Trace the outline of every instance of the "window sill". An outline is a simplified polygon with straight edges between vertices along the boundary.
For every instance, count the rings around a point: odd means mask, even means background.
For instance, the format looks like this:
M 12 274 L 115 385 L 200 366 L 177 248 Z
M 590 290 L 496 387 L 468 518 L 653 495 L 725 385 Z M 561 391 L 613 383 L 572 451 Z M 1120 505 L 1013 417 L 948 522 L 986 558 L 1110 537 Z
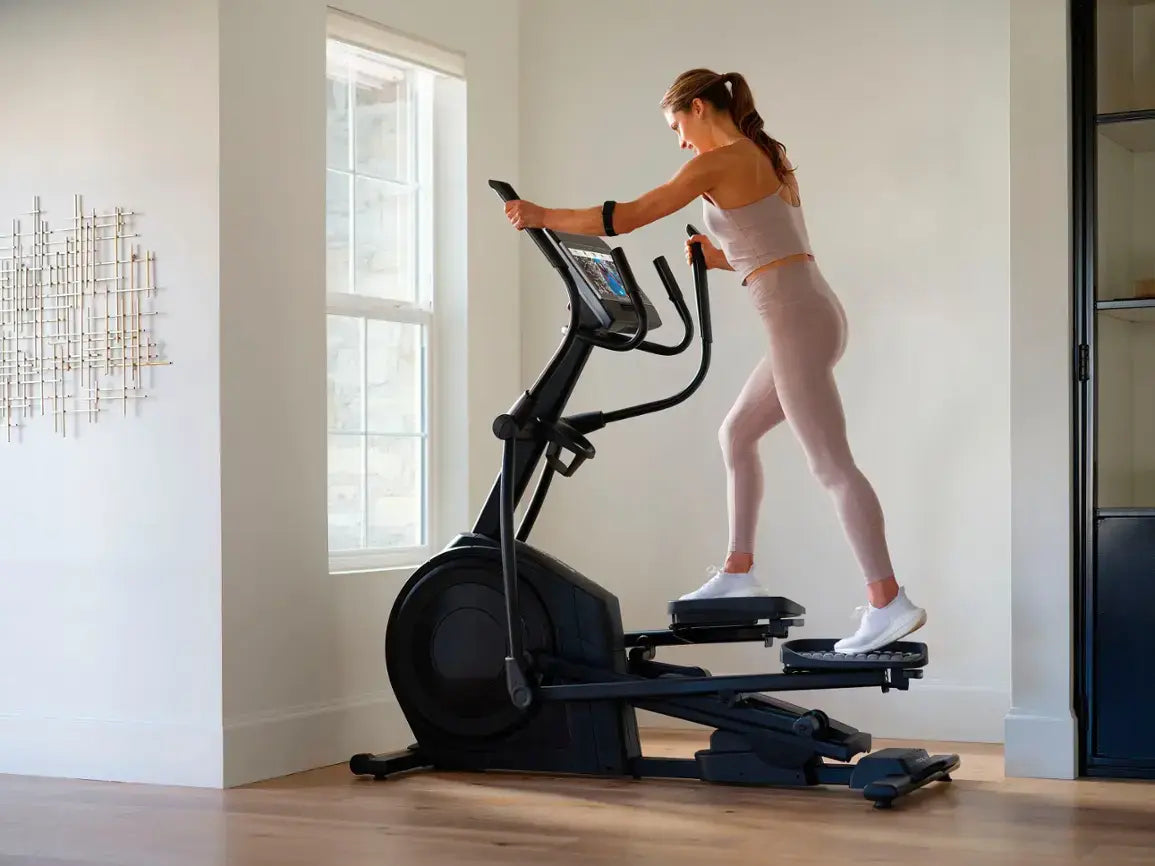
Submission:
M 329 575 L 334 576 L 377 574 L 409 574 L 432 556 L 428 547 L 399 550 L 379 551 L 362 551 L 334 554 L 329 557 Z

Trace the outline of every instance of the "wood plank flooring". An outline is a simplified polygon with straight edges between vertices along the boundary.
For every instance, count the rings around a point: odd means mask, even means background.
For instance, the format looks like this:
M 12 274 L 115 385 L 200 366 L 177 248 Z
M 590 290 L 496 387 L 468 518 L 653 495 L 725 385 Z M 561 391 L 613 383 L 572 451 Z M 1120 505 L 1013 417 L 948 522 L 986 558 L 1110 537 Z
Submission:
M 960 752 L 964 761 L 951 784 L 931 786 L 906 798 L 891 812 L 875 810 L 857 793 L 844 788 L 796 790 L 721 787 L 696 782 L 571 779 L 501 775 L 418 774 L 381 783 L 357 779 L 338 766 L 225 792 L 0 776 L 0 863 L 4 866 L 285 866 L 327 864 L 343 866 L 489 866 L 493 864 L 618 864 L 622 866 L 745 863 L 968 866 L 1155 863 L 1155 783 L 1004 779 L 1001 749 L 987 745 L 923 744 L 928 750 Z M 647 755 L 689 755 L 705 741 L 693 732 L 659 732 L 646 735 Z

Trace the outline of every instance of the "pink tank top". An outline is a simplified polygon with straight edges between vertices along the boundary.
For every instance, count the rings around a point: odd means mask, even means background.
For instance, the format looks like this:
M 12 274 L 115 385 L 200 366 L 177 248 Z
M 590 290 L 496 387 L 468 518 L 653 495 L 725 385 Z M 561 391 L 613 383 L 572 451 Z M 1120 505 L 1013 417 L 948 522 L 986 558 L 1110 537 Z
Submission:
M 780 189 L 775 192 L 744 206 L 733 208 L 720 208 L 704 198 L 704 218 L 707 228 L 744 284 L 751 271 L 777 260 L 799 254 L 813 254 L 801 207 L 795 207 L 779 195 Z

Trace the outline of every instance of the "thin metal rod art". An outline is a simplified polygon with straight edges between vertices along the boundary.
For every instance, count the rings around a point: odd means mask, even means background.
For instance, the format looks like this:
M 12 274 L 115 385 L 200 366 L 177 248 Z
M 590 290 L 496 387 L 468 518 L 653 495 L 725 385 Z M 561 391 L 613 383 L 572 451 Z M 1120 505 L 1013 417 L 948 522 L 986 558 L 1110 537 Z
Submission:
M 147 368 L 165 365 L 149 325 L 158 314 L 150 306 L 156 292 L 154 253 L 141 250 L 129 221 L 136 214 L 118 207 L 111 213 L 84 212 L 82 197 L 75 195 L 71 228 L 51 230 L 36 196 L 32 211 L 19 216 L 32 219 L 29 229 L 19 217 L 12 221 L 10 234 L 0 234 L 0 420 L 9 443 L 30 417 L 51 415 L 55 433 L 68 435 L 67 416 L 80 416 L 94 423 L 103 409 L 118 403 L 126 416 L 130 402 L 146 399 L 143 374 Z

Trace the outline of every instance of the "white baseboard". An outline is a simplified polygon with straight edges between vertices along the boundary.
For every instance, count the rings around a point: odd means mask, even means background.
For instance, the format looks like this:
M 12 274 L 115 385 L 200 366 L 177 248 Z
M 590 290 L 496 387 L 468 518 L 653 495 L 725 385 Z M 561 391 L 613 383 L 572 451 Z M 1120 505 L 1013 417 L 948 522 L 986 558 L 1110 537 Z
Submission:
M 1013 706 L 1005 719 L 1005 776 L 1012 777 L 1074 779 L 1077 775 L 1077 724 L 1072 712 L 1054 716 L 1033 714 Z
M 222 733 L 220 727 L 96 719 L 68 719 L 10 715 L 0 715 L 0 773 L 8 774 L 165 785 L 220 788 L 222 779 Z
M 412 742 L 412 736 L 392 693 L 381 693 L 335 702 L 303 706 L 275 713 L 262 714 L 231 720 L 224 727 L 224 780 L 226 788 L 345 762 L 355 753 L 391 751 L 404 748 Z
M 770 696 L 806 707 L 823 709 L 830 717 L 872 734 L 873 738 L 919 741 L 935 740 L 961 742 L 1002 743 L 1004 733 L 1003 722 L 1009 706 L 1009 694 L 997 690 L 940 683 L 913 681 L 909 691 L 894 691 L 884 694 L 878 689 L 857 689 L 777 693 Z M 676 729 L 701 727 L 677 719 L 639 711 L 639 725 L 643 727 Z
M 412 741 L 408 726 L 391 694 L 377 694 L 340 702 L 299 707 L 285 711 L 236 719 L 223 727 L 93 719 L 60 719 L 0 714 L 0 774 L 8 774 L 213 788 L 230 787 L 348 761 L 355 752 L 400 750 Z

